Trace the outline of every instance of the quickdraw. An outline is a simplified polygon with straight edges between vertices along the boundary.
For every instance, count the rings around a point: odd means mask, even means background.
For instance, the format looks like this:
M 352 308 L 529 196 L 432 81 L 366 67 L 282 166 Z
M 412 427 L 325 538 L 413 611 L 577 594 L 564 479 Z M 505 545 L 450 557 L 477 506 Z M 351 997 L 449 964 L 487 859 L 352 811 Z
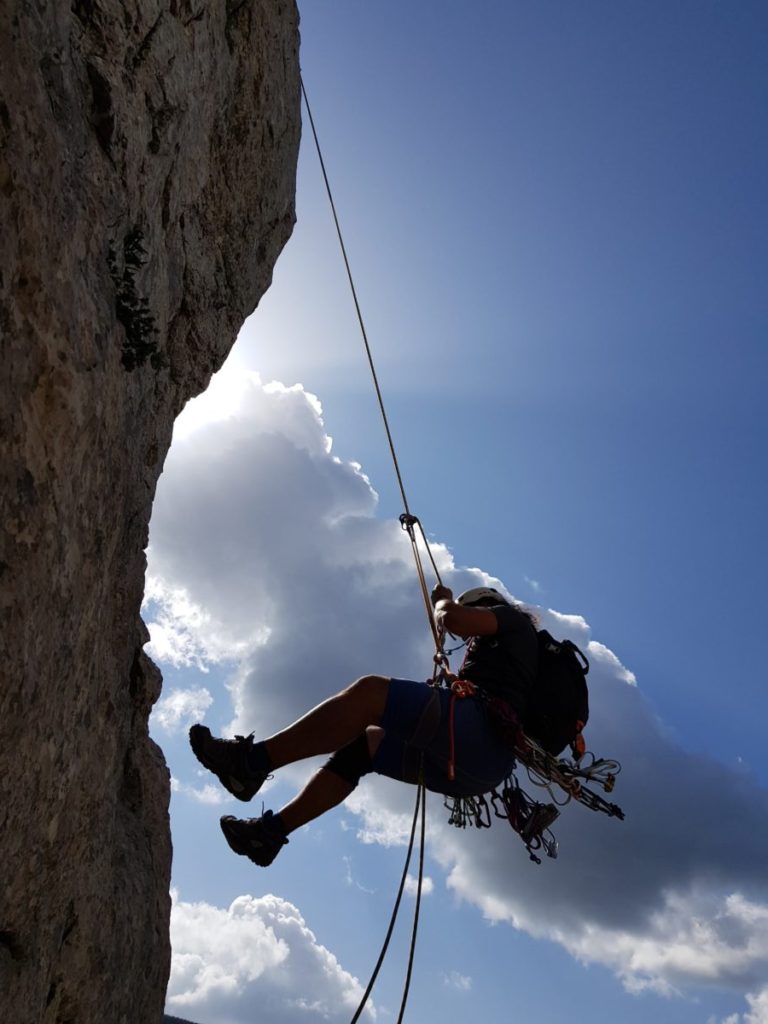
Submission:
M 513 775 L 505 783 L 500 793 L 493 792 L 492 800 L 495 816 L 506 819 L 514 830 L 520 835 L 532 860 L 539 864 L 541 860 L 534 851 L 543 848 L 547 856 L 554 859 L 557 855 L 558 844 L 549 827 L 557 818 L 560 812 L 553 804 L 543 804 L 533 801 L 522 789 Z
M 450 806 L 446 799 L 445 804 L 452 811 L 448 823 L 462 829 L 470 825 L 479 829 L 491 827 L 491 811 L 485 796 L 478 797 L 464 797 L 460 799 L 456 798 Z
M 611 803 L 586 786 L 587 782 L 599 785 L 607 794 L 612 792 L 621 767 L 616 760 L 597 758 L 587 750 L 578 760 L 556 759 L 518 729 L 514 745 L 516 765 L 499 790 L 491 790 L 490 802 L 495 817 L 506 819 L 512 828 L 521 838 L 532 861 L 542 863 L 537 851 L 543 850 L 546 856 L 555 859 L 558 853 L 558 844 L 550 827 L 559 816 L 561 807 L 573 800 L 589 808 L 623 820 L 625 814 L 617 804 Z M 485 796 L 447 798 L 444 804 L 450 813 L 449 824 L 462 828 L 468 827 L 487 828 L 491 823 L 490 809 Z M 515 774 L 517 764 L 525 768 L 530 782 L 547 790 L 552 802 L 545 803 L 534 800 L 522 789 Z M 565 798 L 559 800 L 553 788 L 553 784 L 563 791 Z

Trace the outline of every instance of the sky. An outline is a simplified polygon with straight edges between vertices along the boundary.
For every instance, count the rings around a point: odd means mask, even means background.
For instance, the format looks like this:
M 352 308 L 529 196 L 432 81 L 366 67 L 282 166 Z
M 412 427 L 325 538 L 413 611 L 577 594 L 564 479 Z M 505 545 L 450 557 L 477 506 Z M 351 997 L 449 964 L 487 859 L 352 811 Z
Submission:
M 543 1024 L 659 1020 L 673 1024 L 768 1024 L 768 772 L 764 763 L 765 486 L 768 150 L 765 107 L 768 10 L 758 3 L 405 2 L 302 3 L 302 64 L 412 509 L 425 523 L 444 581 L 456 589 L 490 581 L 535 609 L 551 633 L 574 639 L 591 658 L 589 748 L 623 763 L 614 797 L 627 813 L 623 823 L 568 805 L 555 826 L 560 856 L 536 866 L 503 821 L 484 833 L 450 828 L 439 797 L 428 800 L 425 891 L 407 1021 L 535 1018 Z M 267 871 L 231 854 L 218 829 L 220 814 L 256 815 L 289 799 L 316 764 L 283 768 L 248 808 L 228 796 L 188 752 L 186 729 L 200 720 L 218 734 L 271 733 L 359 675 L 372 672 L 423 679 L 431 672 L 431 643 L 408 545 L 396 519 L 402 509 L 317 161 L 306 124 L 298 173 L 297 224 L 258 310 L 247 320 L 226 366 L 179 417 L 152 517 L 145 616 L 165 685 L 150 725 L 173 774 L 173 961 L 167 1012 L 203 1024 L 348 1022 L 373 968 L 396 893 L 416 793 L 407 786 L 368 776 L 346 804 L 298 832 Z M 365 1020 L 396 1020 L 404 977 L 413 900 L 411 891 Z

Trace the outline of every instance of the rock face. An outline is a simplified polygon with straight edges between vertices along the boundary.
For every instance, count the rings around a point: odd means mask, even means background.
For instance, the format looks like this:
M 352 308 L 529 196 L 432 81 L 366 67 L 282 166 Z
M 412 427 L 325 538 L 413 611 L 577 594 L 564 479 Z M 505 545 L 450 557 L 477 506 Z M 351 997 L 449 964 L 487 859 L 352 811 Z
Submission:
M 0 847 L 0 1018 L 15 1024 L 160 1024 L 169 962 L 169 778 L 162 754 L 148 737 L 147 718 L 160 689 L 160 674 L 141 652 L 147 636 L 139 616 L 151 504 L 177 413 L 221 365 L 245 316 L 252 311 L 271 280 L 273 266 L 292 229 L 299 131 L 298 18 L 294 0 L 2 0 L 0 7 Z

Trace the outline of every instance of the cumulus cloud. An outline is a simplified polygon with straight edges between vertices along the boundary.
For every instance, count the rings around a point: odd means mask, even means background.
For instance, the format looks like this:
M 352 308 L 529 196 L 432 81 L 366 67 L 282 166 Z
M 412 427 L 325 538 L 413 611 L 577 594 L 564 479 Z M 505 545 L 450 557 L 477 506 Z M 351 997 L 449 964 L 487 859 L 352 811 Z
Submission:
M 734 1013 L 720 1020 L 713 1017 L 708 1018 L 707 1024 L 768 1024 L 768 986 L 759 992 L 746 994 L 746 999 L 749 1009 L 744 1013 Z
M 167 995 L 167 1009 L 173 1013 L 203 1016 L 230 1024 L 250 1024 L 255 1018 L 264 1024 L 292 1024 L 300 1017 L 303 1021 L 347 1022 L 363 996 L 363 988 L 315 938 L 296 906 L 272 894 L 257 898 L 247 895 L 238 896 L 226 910 L 203 902 L 184 902 L 173 892 L 171 923 L 172 966 Z M 361 1018 L 370 1021 L 377 1015 L 371 1002 Z
M 324 429 L 319 401 L 298 387 L 264 386 L 252 375 L 228 386 L 226 412 L 207 424 L 198 409 L 193 426 L 183 424 L 161 480 L 151 530 L 150 568 L 159 620 L 179 621 L 201 659 L 231 657 L 232 731 L 268 734 L 359 675 L 374 672 L 423 679 L 431 666 L 431 647 L 408 547 L 398 523 L 376 517 L 377 496 L 359 466 L 337 459 Z M 430 853 L 442 866 L 450 889 L 488 917 L 560 943 L 582 961 L 606 964 L 633 990 L 679 991 L 690 985 L 712 984 L 755 993 L 747 1011 L 758 1021 L 768 983 L 766 925 L 768 909 L 768 795 L 745 770 L 734 771 L 706 755 L 686 752 L 668 735 L 631 672 L 577 614 L 541 608 L 541 623 L 556 636 L 572 638 L 589 655 L 592 716 L 586 738 L 598 754 L 620 756 L 624 768 L 614 797 L 628 812 L 623 824 L 574 805 L 565 809 L 555 829 L 562 846 L 560 860 L 533 867 L 516 837 L 500 822 L 483 834 L 449 829 L 439 799 L 428 800 Z M 358 818 L 361 841 L 398 845 L 408 840 L 414 791 L 388 780 L 367 778 L 346 805 Z M 457 568 L 444 544 L 433 548 L 445 582 L 457 591 L 481 584 L 504 588 L 503 582 L 478 569 Z
M 415 897 L 418 889 L 418 877 L 409 873 L 406 877 L 404 890 L 407 895 Z M 422 896 L 430 895 L 434 890 L 434 883 L 431 877 L 425 875 L 422 879 Z
M 198 803 L 215 806 L 233 801 L 221 786 L 206 783 L 199 787 L 183 782 L 172 776 L 171 781 L 171 792 L 183 795 Z
M 175 734 L 185 730 L 192 724 L 201 720 L 212 703 L 213 699 L 209 691 L 203 687 L 198 687 L 187 689 L 174 689 L 160 699 L 153 709 L 152 722 L 168 734 Z
M 402 796 L 400 792 L 386 794 L 382 802 L 377 802 L 377 797 L 371 798 L 370 781 L 366 778 L 360 787 L 352 793 L 345 804 L 349 809 L 360 816 L 361 824 L 356 830 L 356 836 L 363 844 L 376 844 L 393 847 L 406 845 L 410 836 L 413 814 L 413 807 L 398 811 L 394 805 L 393 797 Z M 413 802 L 407 799 L 406 803 Z
M 747 1002 L 749 1006 L 749 1011 L 744 1016 L 744 1024 L 768 1024 L 768 986 L 767 986 L 759 992 L 747 995 Z

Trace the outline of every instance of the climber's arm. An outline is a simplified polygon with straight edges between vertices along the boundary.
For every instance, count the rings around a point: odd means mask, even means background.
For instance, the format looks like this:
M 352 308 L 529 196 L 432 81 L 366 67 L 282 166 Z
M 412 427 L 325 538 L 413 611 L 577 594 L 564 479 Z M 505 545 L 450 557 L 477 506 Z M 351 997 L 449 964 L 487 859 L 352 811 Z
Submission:
M 453 634 L 462 638 L 494 635 L 498 629 L 498 621 L 493 611 L 487 608 L 465 607 L 454 602 L 452 593 L 447 587 L 437 586 L 432 591 L 432 599 L 435 610 L 435 617 L 438 625 Z

